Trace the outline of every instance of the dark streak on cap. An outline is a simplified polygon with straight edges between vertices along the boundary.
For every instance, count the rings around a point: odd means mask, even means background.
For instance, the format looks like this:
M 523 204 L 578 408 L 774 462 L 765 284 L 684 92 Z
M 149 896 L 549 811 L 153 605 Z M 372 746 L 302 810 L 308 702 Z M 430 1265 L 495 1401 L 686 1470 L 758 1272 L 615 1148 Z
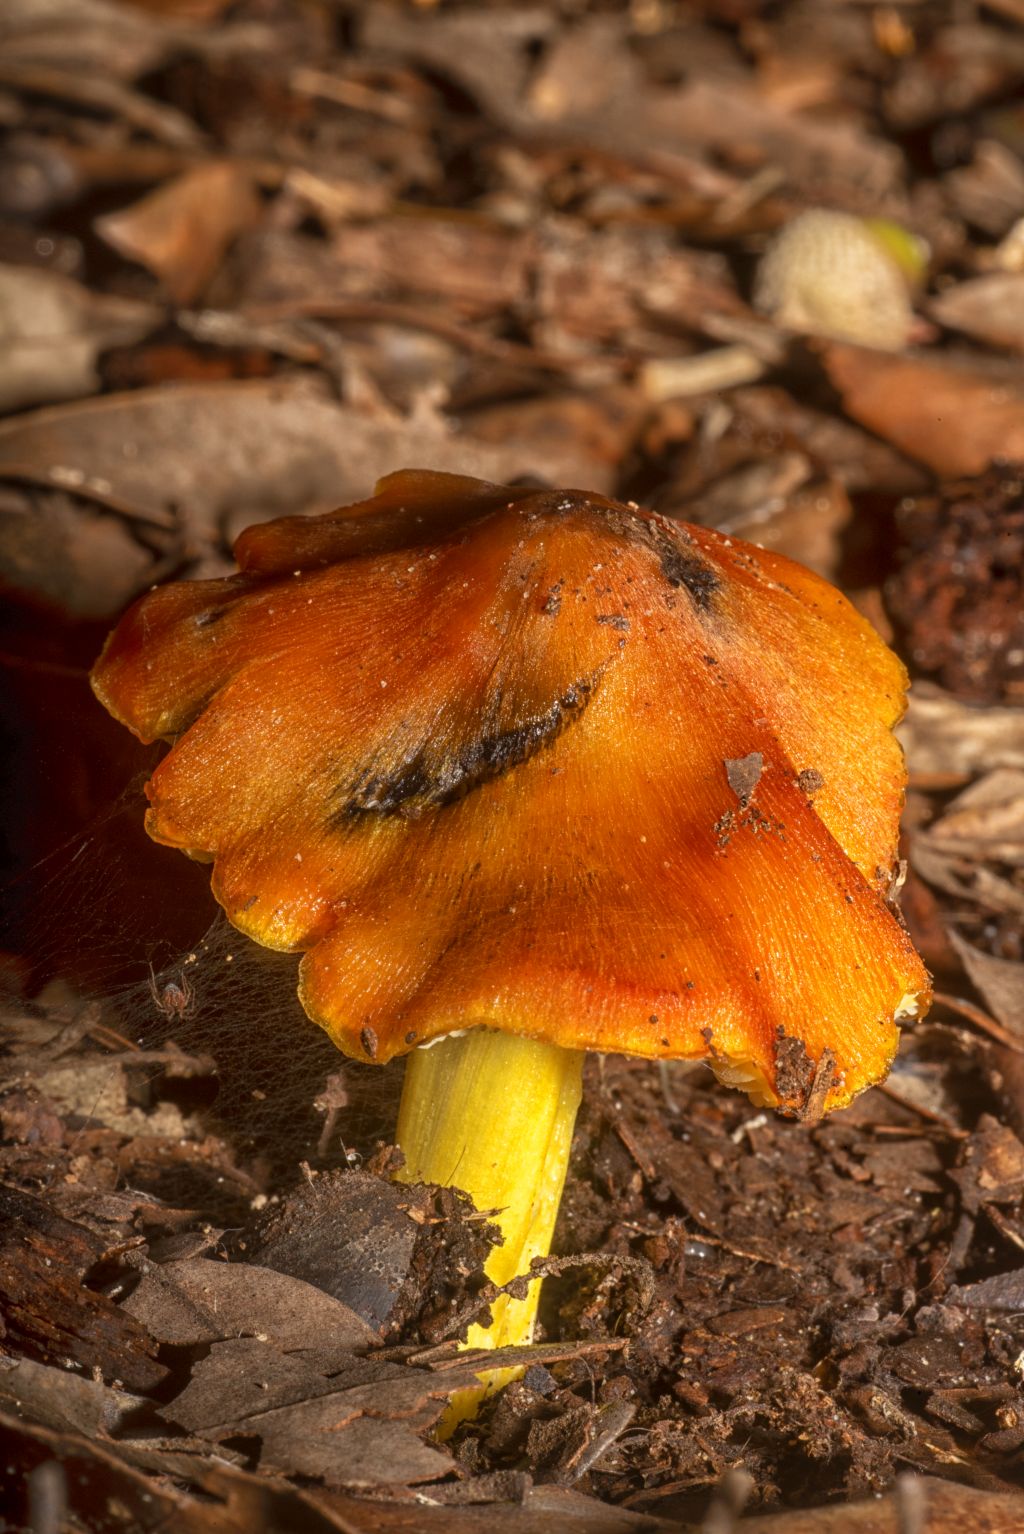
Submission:
M 387 773 L 377 773 L 371 764 L 343 792 L 343 803 L 328 822 L 333 830 L 351 824 L 366 815 L 417 817 L 429 809 L 445 806 L 520 765 L 556 739 L 564 729 L 580 718 L 596 689 L 597 673 L 576 679 L 543 713 L 528 717 L 509 729 L 479 736 L 455 754 L 438 756 L 425 746 Z

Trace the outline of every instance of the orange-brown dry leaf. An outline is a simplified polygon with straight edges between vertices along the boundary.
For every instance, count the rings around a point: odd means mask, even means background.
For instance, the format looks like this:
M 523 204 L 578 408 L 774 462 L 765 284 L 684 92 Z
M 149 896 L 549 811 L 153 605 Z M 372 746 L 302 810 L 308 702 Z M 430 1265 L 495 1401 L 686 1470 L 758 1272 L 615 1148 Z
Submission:
M 250 172 L 234 161 L 212 160 L 194 167 L 157 188 L 132 205 L 101 216 L 96 221 L 97 232 L 122 255 L 147 267 L 159 278 L 174 302 L 186 305 L 198 297 L 216 271 L 228 245 L 239 234 L 258 220 L 261 204 Z
M 904 709 L 905 673 L 864 620 L 823 580 L 780 556 L 589 494 L 511 490 L 444 475 L 406 472 L 386 478 L 374 499 L 320 518 L 283 520 L 247 530 L 235 546 L 241 574 L 226 580 L 171 585 L 143 597 L 113 634 L 93 676 L 99 699 L 143 739 L 174 742 L 149 784 L 148 830 L 158 840 L 215 861 L 213 888 L 233 923 L 266 946 L 303 951 L 300 992 L 305 1008 L 349 1055 L 384 1060 L 443 1033 L 483 1023 L 576 1047 L 651 1056 L 710 1057 L 722 1075 L 795 1112 L 837 1106 L 885 1073 L 897 1043 L 896 1012 L 927 992 L 926 973 L 886 902 L 905 773 L 891 728 Z
M 848 415 L 942 477 L 979 475 L 995 460 L 1024 461 L 1024 388 L 988 378 L 975 371 L 934 360 L 900 356 L 837 343 L 825 347 L 822 358 L 831 381 L 839 392 Z

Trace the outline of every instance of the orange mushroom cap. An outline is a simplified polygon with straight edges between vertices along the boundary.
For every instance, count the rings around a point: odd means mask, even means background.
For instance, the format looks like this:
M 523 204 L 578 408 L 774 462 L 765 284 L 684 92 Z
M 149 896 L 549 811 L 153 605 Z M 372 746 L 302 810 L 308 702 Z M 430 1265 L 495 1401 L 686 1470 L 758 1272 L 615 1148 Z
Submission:
M 214 863 L 213 890 L 234 925 L 269 948 L 301 951 L 300 1000 L 346 1054 L 383 1061 L 441 1035 L 483 1024 L 568 1047 L 659 1057 L 707 1058 L 723 1078 L 792 1113 L 821 1113 L 885 1076 L 898 1042 L 897 1019 L 927 1002 L 928 976 L 888 902 L 905 771 L 892 728 L 904 710 L 903 666 L 838 591 L 789 559 L 592 494 L 511 489 L 429 472 L 389 475 L 372 499 L 318 518 L 286 518 L 246 530 L 234 547 L 241 573 L 223 580 L 171 584 L 143 596 L 111 636 L 92 676 L 97 697 L 142 739 L 173 742 L 147 786 L 150 836 Z

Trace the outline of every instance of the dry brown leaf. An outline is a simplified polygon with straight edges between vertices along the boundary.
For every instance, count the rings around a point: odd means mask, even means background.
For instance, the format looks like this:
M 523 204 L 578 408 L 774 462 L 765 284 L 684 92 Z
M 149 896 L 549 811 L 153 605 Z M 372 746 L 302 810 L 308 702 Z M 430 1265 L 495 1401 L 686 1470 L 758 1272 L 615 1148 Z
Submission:
M 408 1485 L 447 1476 L 456 1468 L 449 1454 L 422 1439 L 436 1424 L 451 1393 L 474 1384 L 483 1360 L 539 1362 L 555 1360 L 588 1351 L 569 1345 L 444 1354 L 443 1367 L 430 1367 L 431 1349 L 400 1363 L 389 1357 L 339 1355 L 328 1376 L 299 1356 L 287 1356 L 264 1337 L 215 1342 L 206 1356 L 194 1366 L 189 1384 L 160 1414 L 167 1420 L 211 1441 L 256 1436 L 262 1443 L 261 1463 L 346 1486 Z M 421 1356 L 428 1367 L 416 1367 Z
M 60 1367 L 50 1366 L 25 1357 L 18 1359 L 0 1358 L 0 1402 L 23 1417 L 58 1430 L 80 1431 L 90 1437 L 99 1437 L 111 1434 L 120 1428 L 124 1419 L 145 1404 L 142 1398 Z
M 380 218 L 371 224 L 344 226 L 334 243 L 332 285 L 335 298 L 347 293 L 377 293 L 398 290 L 445 299 L 463 313 L 479 314 L 525 301 L 529 266 L 533 253 L 534 235 L 509 232 L 479 220 L 431 215 Z
M 849 491 L 880 490 L 895 494 L 907 494 L 924 487 L 927 482 L 923 471 L 883 442 L 837 414 L 816 409 L 777 386 L 756 386 L 735 391 L 729 402 L 737 414 L 737 429 L 766 435 L 770 447 L 773 433 L 803 449 L 821 470 L 838 480 Z
M 626 152 L 702 148 L 782 165 L 790 176 L 834 177 L 841 193 L 858 185 L 880 189 L 893 183 L 900 161 L 892 146 L 870 136 L 856 121 L 813 120 L 772 99 L 753 72 L 744 69 L 737 55 L 710 48 L 700 28 L 688 39 L 686 76 L 683 84 L 670 88 L 654 86 L 634 50 L 623 46 L 622 29 L 612 16 L 597 15 L 566 31 L 546 57 L 518 114 L 521 124 L 555 126 L 569 135 Z
M 679 1523 L 614 1507 L 562 1487 L 544 1486 L 527 1488 L 521 1502 L 498 1501 L 457 1509 L 433 1503 L 432 1497 L 387 1501 L 293 1487 L 269 1473 L 249 1473 L 226 1462 L 229 1451 L 222 1445 L 204 1460 L 193 1452 L 170 1455 L 160 1440 L 155 1450 L 141 1441 L 97 1444 L 80 1435 L 34 1426 L 5 1413 L 0 1419 L 5 1451 L 0 1467 L 0 1499 L 20 1523 L 27 1520 L 26 1478 L 38 1467 L 58 1461 L 66 1469 L 61 1484 L 72 1516 L 82 1528 L 104 1528 L 112 1534 L 138 1534 L 138 1530 L 173 1529 L 176 1534 L 253 1534 L 254 1530 L 301 1529 L 304 1534 L 412 1534 L 412 1529 L 447 1534 L 548 1534 L 551 1529 L 583 1534 L 678 1534 Z M 835 1534 L 881 1534 L 881 1527 L 846 1523 Z M 160 1472 L 155 1480 L 134 1467 L 145 1464 Z M 972 1511 L 982 1506 L 976 1495 Z
M 445 1477 L 455 1468 L 449 1454 L 424 1442 L 419 1434 L 432 1428 L 444 1407 L 448 1384 L 420 1370 L 378 1360 L 349 1361 L 347 1368 L 329 1379 L 259 1339 L 238 1339 L 214 1344 L 209 1354 L 194 1367 L 190 1384 L 161 1414 L 189 1430 L 212 1440 L 257 1435 L 262 1443 L 261 1462 L 293 1474 L 313 1476 L 333 1485 L 363 1486 L 406 1485 Z
M 1024 866 L 1024 772 L 1015 768 L 999 766 L 961 793 L 933 825 L 914 836 L 912 857 L 915 871 L 935 888 L 995 913 L 1024 916 L 1024 885 L 1016 874 L 1007 875 L 1004 865 Z
M 1024 41 L 1013 29 L 988 25 L 971 19 L 975 13 L 949 12 L 945 15 L 968 18 L 939 27 L 916 55 L 909 57 L 885 95 L 888 120 L 901 128 L 920 127 L 967 113 L 985 99 L 1014 89 L 1024 67 Z
M 134 536 L 131 520 L 116 512 L 109 512 L 94 498 L 47 487 L 10 483 L 0 469 L 0 582 L 9 591 L 16 591 L 75 618 L 111 620 L 155 578 L 157 555 Z
M 527 91 L 517 88 L 526 68 L 526 44 L 551 35 L 551 14 L 544 8 L 478 13 L 471 11 L 411 16 L 370 7 L 365 36 L 377 49 L 422 60 L 446 77 L 458 80 L 478 98 L 482 112 L 509 126 L 647 163 L 716 200 L 734 189 L 734 179 L 710 162 L 706 151 L 781 164 L 792 178 L 810 176 L 828 187 L 830 198 L 857 204 L 894 184 L 900 169 L 900 152 L 853 121 L 824 121 L 777 109 L 760 95 L 755 77 L 725 47 L 710 47 L 701 28 L 688 37 L 685 84 L 666 88 L 653 84 L 619 28 L 605 16 L 589 17 L 556 39 Z
M 958 795 L 929 830 L 929 840 L 946 850 L 979 859 L 988 859 L 1024 867 L 1024 769 L 996 768 Z
M 919 681 L 912 687 L 907 714 L 897 731 L 906 752 L 911 776 L 935 775 L 950 779 L 969 778 L 981 771 L 1001 766 L 1024 769 L 1024 709 L 994 706 L 981 707 L 963 703 L 933 684 Z
M 728 516 L 717 518 L 714 524 L 721 530 L 797 560 L 830 580 L 835 580 L 839 563 L 841 539 L 853 516 L 850 500 L 840 480 L 816 477 L 782 490 Z M 724 487 L 715 485 L 712 494 Z
M 997 238 L 1006 234 L 1019 215 L 1024 199 L 1024 164 L 1013 150 L 996 140 L 982 139 L 976 144 L 973 158 L 970 164 L 952 169 L 944 179 L 944 185 L 956 212 L 991 236 Z
M 535 442 L 540 463 L 551 453 L 564 453 L 568 448 L 593 465 L 591 472 L 605 474 L 610 485 L 637 433 L 646 407 L 639 391 L 626 384 L 588 393 L 547 394 L 520 399 L 510 399 L 475 409 L 467 416 L 467 425 L 475 439 L 497 445 L 510 440 Z
M 609 102 L 637 88 L 637 61 L 632 51 L 622 47 L 621 19 L 612 14 L 595 14 L 564 30 L 547 53 L 531 80 L 524 98 L 528 109 L 537 120 L 554 124 L 566 118 L 586 117 L 602 111 Z
M 959 902 L 967 901 L 981 906 L 992 912 L 1024 915 L 1024 891 L 984 865 L 956 853 L 951 853 L 927 838 L 919 836 L 913 842 L 912 859 L 914 871 L 931 886 L 952 896 Z
M 422 1195 L 368 1172 L 348 1168 L 342 1172 L 317 1176 L 311 1182 L 303 1181 L 258 1217 L 231 1248 L 251 1263 L 299 1279 L 343 1303 L 365 1322 L 368 1334 L 381 1338 L 395 1322 L 396 1307 L 409 1278 L 426 1203 Z
M 47 64 L 26 63 L 0 55 L 0 84 L 62 103 L 121 120 L 172 148 L 182 151 L 196 150 L 203 146 L 203 136 L 190 118 L 175 108 L 128 87 L 100 70 L 87 67 L 52 68 Z
M 205 24 L 213 20 L 225 10 L 231 0 L 121 0 L 122 4 L 134 10 L 153 15 L 160 18 Z
M 835 342 L 822 350 L 828 376 L 841 395 L 846 413 L 943 477 L 954 477 L 980 474 L 996 460 L 1024 461 L 1024 385 L 995 381 L 969 369 L 915 357 L 902 357 Z
M 1024 273 L 993 273 L 957 284 L 939 295 L 928 306 L 932 317 L 949 328 L 960 331 L 978 340 L 1013 351 L 1024 352 Z
M 989 1010 L 1005 1028 L 1024 1041 L 1024 963 L 1005 960 L 978 949 L 964 940 L 955 929 L 950 928 L 949 935 L 952 943 L 962 961 L 970 979 L 982 996 Z
M 146 1273 L 122 1308 L 138 1320 L 161 1342 L 183 1346 L 260 1334 L 273 1338 L 278 1348 L 347 1355 L 378 1340 L 372 1330 L 349 1307 L 302 1280 L 268 1268 L 196 1258 L 155 1267 Z
M 158 65 L 176 42 L 174 33 L 145 16 L 107 0 L 5 0 L 0 10 L 0 53 L 7 63 L 45 64 L 70 71 L 96 71 L 113 78 L 130 80 Z
M 827 121 L 781 110 L 763 98 L 752 81 L 695 77 L 679 89 L 652 90 L 649 86 L 617 103 L 608 126 L 608 141 L 617 138 L 625 149 L 658 143 L 668 149 L 675 145 L 740 156 L 747 163 L 777 163 L 794 179 L 805 178 L 828 186 L 828 200 L 862 207 L 864 199 L 893 188 L 899 176 L 900 156 L 894 145 L 871 135 L 854 121 Z M 600 123 L 586 123 L 587 133 L 599 135 Z
M 217 269 L 231 240 L 258 221 L 261 206 L 250 171 L 227 160 L 212 160 L 183 173 L 129 207 L 96 219 L 96 230 L 118 253 L 152 270 L 175 303 L 186 304 L 197 298 Z
M 446 429 L 443 421 L 379 419 L 339 404 L 310 379 L 296 378 L 141 390 L 71 407 L 58 407 L 0 423 L 0 464 L 65 470 L 105 481 L 110 492 L 142 510 L 182 509 L 199 555 L 203 540 L 219 544 L 221 524 L 238 517 L 240 526 L 270 517 L 328 508 L 369 495 L 377 479 L 399 466 L 413 465 L 505 482 L 527 475 L 602 491 L 610 487 L 610 465 L 577 442 L 564 446 L 524 436 L 493 446 Z
M 477 100 L 483 112 L 500 122 L 510 122 L 518 116 L 528 64 L 527 48 L 547 41 L 558 26 L 554 15 L 548 6 L 536 5 L 478 8 L 368 6 L 361 19 L 363 45 L 377 53 L 415 60 L 444 78 L 456 81 Z
M 110 347 L 130 345 L 152 332 L 162 320 L 157 306 L 122 298 L 95 293 L 53 270 L 0 264 L 0 410 L 18 410 L 28 406 L 71 399 L 96 392 L 100 384 L 96 368 L 98 356 Z

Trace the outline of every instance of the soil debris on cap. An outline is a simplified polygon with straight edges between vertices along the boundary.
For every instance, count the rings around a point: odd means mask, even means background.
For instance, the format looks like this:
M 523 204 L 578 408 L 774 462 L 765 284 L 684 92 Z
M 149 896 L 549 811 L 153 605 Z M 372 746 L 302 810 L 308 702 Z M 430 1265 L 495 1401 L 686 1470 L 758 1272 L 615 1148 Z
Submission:
M 798 773 L 797 784 L 801 792 L 809 797 L 820 791 L 825 785 L 825 781 L 821 772 L 814 768 L 805 768 Z
M 747 808 L 753 797 L 764 769 L 764 759 L 762 753 L 753 751 L 743 758 L 735 759 L 726 759 L 725 766 L 728 783 L 738 800 L 741 809 Z

